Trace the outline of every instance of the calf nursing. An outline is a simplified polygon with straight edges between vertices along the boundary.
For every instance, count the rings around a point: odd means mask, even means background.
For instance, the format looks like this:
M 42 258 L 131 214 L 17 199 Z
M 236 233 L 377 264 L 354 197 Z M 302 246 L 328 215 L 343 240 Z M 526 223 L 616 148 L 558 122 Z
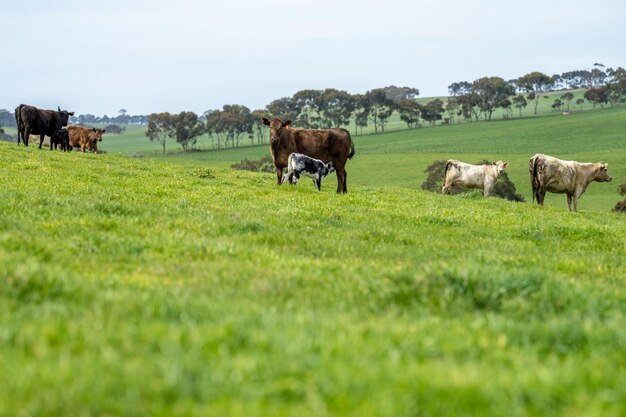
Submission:
M 282 181 L 281 185 L 288 181 L 294 185 L 296 185 L 301 175 L 303 174 L 312 178 L 315 185 L 319 192 L 321 189 L 321 182 L 324 177 L 335 171 L 335 169 L 332 162 L 326 163 L 320 160 L 298 153 L 291 153 L 288 158 L 287 172 Z

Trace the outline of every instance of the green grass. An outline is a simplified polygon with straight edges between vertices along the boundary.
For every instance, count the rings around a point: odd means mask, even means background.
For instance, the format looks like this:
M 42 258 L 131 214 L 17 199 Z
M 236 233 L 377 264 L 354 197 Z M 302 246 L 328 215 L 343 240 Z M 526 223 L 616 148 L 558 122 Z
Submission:
M 558 115 L 486 122 L 408 130 L 382 134 L 353 137 L 356 145 L 357 154 L 348 164 L 349 184 L 404 187 L 418 190 L 426 176 L 424 169 L 434 161 L 456 158 L 469 163 L 476 163 L 483 159 L 497 160 L 501 159 L 509 162 L 508 174 L 518 190 L 530 202 L 532 198 L 528 170 L 528 161 L 534 153 L 544 153 L 561 158 L 589 162 L 605 161 L 609 163 L 609 171 L 614 179 L 612 183 L 592 183 L 579 203 L 582 208 L 604 211 L 612 209 L 620 198 L 616 192 L 617 186 L 626 181 L 626 138 L 623 133 L 626 122 L 626 108 L 616 108 L 574 113 L 568 116 Z M 185 153 L 177 152 L 167 154 L 164 158 L 172 162 L 225 168 L 242 159 L 257 159 L 269 154 L 267 146 Z M 101 148 L 111 152 L 126 152 L 132 145 L 131 141 L 120 140 L 127 148 L 121 148 L 106 136 Z M 546 203 L 566 208 L 566 200 L 564 195 L 547 194 Z
M 156 159 L 133 159 L 121 155 L 50 152 L 0 143 L 0 374 L 0 416 L 94 416 L 98 415 L 155 416 L 225 415 L 234 416 L 622 416 L 626 411 L 626 259 L 623 215 L 585 210 L 573 214 L 556 207 L 538 207 L 470 194 L 462 197 L 442 196 L 401 187 L 352 185 L 348 195 L 336 196 L 332 179 L 326 181 L 320 194 L 306 181 L 295 187 L 276 187 L 272 176 Z M 371 155 L 363 142 L 361 159 Z

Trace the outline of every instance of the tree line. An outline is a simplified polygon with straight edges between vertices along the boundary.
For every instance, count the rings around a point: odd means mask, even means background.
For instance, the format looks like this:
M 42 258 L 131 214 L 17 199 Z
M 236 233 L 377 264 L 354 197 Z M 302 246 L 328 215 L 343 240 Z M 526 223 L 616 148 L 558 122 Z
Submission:
M 172 114 L 166 112 L 132 116 L 124 109 L 120 109 L 116 117 L 83 114 L 71 118 L 70 123 L 87 125 L 100 123 L 121 124 L 147 124 L 146 137 L 162 146 L 163 151 L 168 140 L 174 140 L 186 151 L 195 149 L 201 136 L 207 135 L 213 148 L 237 147 L 243 145 L 262 145 L 268 142 L 267 130 L 262 123 L 262 118 L 280 117 L 302 128 L 324 128 L 341 127 L 350 129 L 354 135 L 362 134 L 365 127 L 373 127 L 374 133 L 383 132 L 394 112 L 411 129 L 427 124 L 449 124 L 463 121 L 491 120 L 496 110 L 501 109 L 506 117 L 513 117 L 514 111 L 520 116 L 529 105 L 533 114 L 537 115 L 540 98 L 546 93 L 560 90 L 585 89 L 584 99 L 578 98 L 576 105 L 588 100 L 594 107 L 623 105 L 626 101 L 626 71 L 622 68 L 612 69 L 596 62 L 592 70 L 570 71 L 550 76 L 541 72 L 532 72 L 508 81 L 496 76 L 478 78 L 472 82 L 464 81 L 454 82 L 448 86 L 448 97 L 418 104 L 419 88 L 389 86 L 370 90 L 361 94 L 353 94 L 332 88 L 322 90 L 308 89 L 296 92 L 293 96 L 276 99 L 261 109 L 252 110 L 245 106 L 236 104 L 225 105 L 220 109 L 207 110 L 201 116 L 191 112 Z M 569 110 L 575 95 L 570 91 L 565 91 L 551 104 L 554 111 Z M 15 120 L 12 112 L 0 109 L 0 126 L 15 126 Z
M 472 82 L 464 81 L 452 83 L 448 88 L 449 95 L 446 100 L 436 99 L 424 104 L 418 103 L 419 89 L 412 87 L 401 87 L 391 86 L 373 89 L 361 94 L 353 94 L 332 88 L 321 90 L 307 89 L 296 92 L 293 96 L 280 98 L 272 101 L 263 109 L 252 110 L 242 105 L 226 105 L 219 109 L 206 111 L 199 117 L 184 116 L 187 112 L 177 114 L 161 113 L 149 115 L 147 136 L 151 140 L 159 142 L 165 151 L 165 140 L 174 139 L 185 150 L 193 149 L 199 136 L 207 134 L 213 148 L 236 147 L 244 143 L 250 145 L 260 145 L 267 142 L 267 130 L 262 123 L 262 118 L 279 117 L 284 120 L 291 120 L 295 126 L 302 128 L 326 128 L 341 127 L 350 129 L 355 134 L 363 133 L 363 128 L 372 126 L 375 133 L 384 132 L 392 114 L 396 113 L 409 129 L 420 127 L 424 123 L 433 125 L 439 121 L 444 124 L 454 123 L 462 119 L 466 121 L 491 120 L 495 110 L 502 109 L 505 117 L 513 117 L 513 112 L 517 111 L 521 117 L 526 107 L 530 106 L 533 115 L 537 115 L 540 99 L 545 93 L 576 88 L 587 88 L 583 99 L 576 100 L 579 105 L 586 100 L 596 106 L 603 106 L 608 103 L 612 106 L 626 104 L 626 71 L 620 67 L 616 69 L 606 68 L 601 64 L 595 64 L 593 70 L 570 71 L 550 76 L 541 72 L 535 71 L 508 81 L 496 76 L 480 78 Z M 552 102 L 552 109 L 556 111 L 569 110 L 575 95 L 570 91 L 565 91 Z

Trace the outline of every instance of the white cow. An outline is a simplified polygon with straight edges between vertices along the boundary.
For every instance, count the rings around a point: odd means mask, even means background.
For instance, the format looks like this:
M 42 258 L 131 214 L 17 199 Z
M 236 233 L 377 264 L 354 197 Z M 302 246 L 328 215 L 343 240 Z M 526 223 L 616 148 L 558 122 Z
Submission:
M 483 189 L 483 196 L 489 196 L 499 176 L 504 170 L 508 166 L 508 162 L 497 161 L 491 164 L 483 165 L 473 165 L 461 162 L 457 160 L 448 160 L 446 165 L 445 174 L 445 181 L 443 186 L 441 192 L 445 194 L 450 194 L 452 187 L 460 185 L 469 188 Z
M 533 199 L 539 204 L 543 206 L 546 191 L 557 193 L 566 193 L 569 211 L 577 211 L 577 201 L 586 190 L 588 186 L 592 181 L 603 182 L 609 182 L 613 179 L 608 174 L 608 164 L 602 162 L 594 163 L 581 163 L 574 161 L 566 161 L 542 154 L 536 154 L 529 160 L 529 171 L 531 179 L 531 184 L 533 192 Z

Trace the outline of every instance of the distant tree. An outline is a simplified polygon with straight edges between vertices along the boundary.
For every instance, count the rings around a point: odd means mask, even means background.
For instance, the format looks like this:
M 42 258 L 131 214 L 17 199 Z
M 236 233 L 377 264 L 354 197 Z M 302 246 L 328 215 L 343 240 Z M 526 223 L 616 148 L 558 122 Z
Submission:
M 599 103 L 602 108 L 608 101 L 608 96 L 607 89 L 603 88 L 591 88 L 584 93 L 584 98 L 588 101 L 592 103 L 594 110 Z
M 0 112 L 0 126 L 12 127 L 16 126 L 14 113 L 5 109 L 1 109 Z
M 105 126 L 104 130 L 106 130 L 107 134 L 120 134 L 122 133 L 124 129 L 118 125 L 114 124 L 110 124 L 106 126 Z
M 522 109 L 523 109 L 527 106 L 527 102 L 523 94 L 518 94 L 518 95 L 512 98 L 512 100 L 514 107 L 518 109 L 520 117 L 522 117 Z
M 499 77 L 483 77 L 473 82 L 472 87 L 472 91 L 478 95 L 478 106 L 485 115 L 485 120 L 491 120 L 492 114 L 496 108 L 499 108 L 506 104 L 509 96 L 513 95 L 515 92 L 513 87 L 503 79 Z M 508 101 L 509 107 L 510 105 L 510 101 Z
M 455 118 L 459 111 L 460 107 L 460 105 L 456 97 L 449 97 L 447 101 L 445 106 L 445 110 L 448 114 L 448 118 L 450 123 L 453 124 L 455 123 Z
M 188 151 L 196 142 L 198 137 L 205 133 L 205 127 L 203 123 L 199 121 L 197 113 L 191 112 L 186 112 L 182 112 L 171 116 L 172 121 L 171 122 L 174 135 L 177 143 L 179 143 L 184 151 Z
M 394 102 L 397 102 L 405 100 L 415 100 L 419 95 L 419 91 L 417 88 L 407 87 L 397 87 L 393 85 L 391 86 L 381 88 L 385 92 L 386 98 Z
M 567 111 L 570 111 L 570 104 L 571 102 L 574 98 L 574 94 L 570 92 L 565 92 L 567 93 L 562 94 L 560 98 L 564 100 L 567 104 Z
M 354 97 L 345 91 L 330 88 L 324 90 L 319 98 L 320 104 L 319 106 L 323 122 L 323 127 L 329 128 L 333 127 L 337 128 L 348 125 L 352 114 L 355 109 L 356 105 Z
M 479 95 L 473 92 L 470 92 L 465 94 L 457 96 L 455 99 L 459 106 L 459 110 L 456 114 L 461 115 L 467 120 L 472 121 L 472 116 L 474 116 L 475 120 L 479 119 L 481 112 L 480 108 L 478 105 L 480 101 Z
M 409 129 L 411 129 L 419 126 L 419 122 L 421 107 L 414 99 L 404 99 L 396 103 L 396 109 L 400 115 L 400 119 L 406 123 Z
M 452 97 L 456 97 L 470 93 L 472 90 L 472 84 L 466 81 L 462 81 L 460 82 L 456 82 L 449 85 L 448 88 L 449 95 Z
M 205 112 L 206 118 L 206 132 L 211 136 L 217 136 L 217 147 L 221 147 L 222 141 L 227 148 L 229 146 L 234 147 L 239 146 L 241 140 L 245 135 L 253 141 L 253 131 L 254 119 L 250 111 L 246 106 L 238 105 L 224 105 L 222 110 L 216 110 Z
M 431 125 L 435 124 L 437 120 L 442 120 L 442 115 L 444 111 L 443 101 L 440 99 L 436 99 L 429 102 L 425 105 L 421 107 L 421 116 L 423 120 L 428 121 Z
M 322 97 L 323 92 L 320 90 L 307 89 L 296 92 L 291 100 L 291 107 L 294 112 L 299 112 L 296 116 L 289 118 L 293 123 L 303 128 L 321 128 L 323 123 L 322 116 L 322 111 L 324 104 Z
M 267 105 L 267 110 L 272 116 L 280 119 L 284 122 L 290 119 L 294 125 L 302 126 L 303 124 L 299 118 L 302 111 L 301 103 L 300 103 L 292 98 L 284 97 L 273 101 Z
M 175 133 L 173 125 L 172 115 L 166 111 L 162 113 L 155 113 L 148 115 L 148 127 L 145 134 L 150 140 L 158 143 L 162 146 L 163 154 L 165 154 L 166 143 L 168 138 L 174 137 Z
M 505 114 L 504 117 L 507 118 L 512 118 L 512 102 L 511 100 L 507 98 L 502 101 L 500 107 L 504 110 Z
M 585 100 L 582 98 L 578 98 L 580 99 L 577 99 L 575 103 L 582 108 Z
M 540 72 L 532 72 L 523 76 L 518 79 L 518 84 L 520 88 L 529 93 L 528 99 L 533 102 L 534 108 L 534 115 L 537 116 L 537 110 L 540 93 L 548 91 L 553 82 L 552 77 Z
M 387 98 L 385 91 L 381 88 L 371 90 L 366 92 L 364 98 L 365 102 L 365 106 L 368 110 L 368 114 L 374 125 L 375 133 L 378 133 L 379 127 L 383 133 L 384 132 L 384 128 L 394 109 L 394 104 L 391 100 Z
M 558 97 L 557 100 L 556 98 L 551 106 L 551 107 L 553 110 L 554 111 L 561 111 L 561 108 L 563 104 L 561 100 Z
M 262 121 L 263 118 L 270 118 L 269 113 L 265 110 L 258 109 L 251 112 L 252 122 L 252 126 L 253 134 L 257 139 L 257 144 L 260 145 L 265 143 L 269 136 L 269 132 L 267 128 Z
M 621 66 L 616 69 L 609 68 L 607 71 L 609 77 L 609 81 L 606 86 L 607 98 L 610 103 L 613 106 L 626 103 L 626 71 Z
M 364 127 L 368 127 L 369 111 L 369 102 L 364 94 L 357 94 L 353 96 L 354 103 L 355 135 L 359 133 L 359 127 L 361 130 L 361 134 Z

